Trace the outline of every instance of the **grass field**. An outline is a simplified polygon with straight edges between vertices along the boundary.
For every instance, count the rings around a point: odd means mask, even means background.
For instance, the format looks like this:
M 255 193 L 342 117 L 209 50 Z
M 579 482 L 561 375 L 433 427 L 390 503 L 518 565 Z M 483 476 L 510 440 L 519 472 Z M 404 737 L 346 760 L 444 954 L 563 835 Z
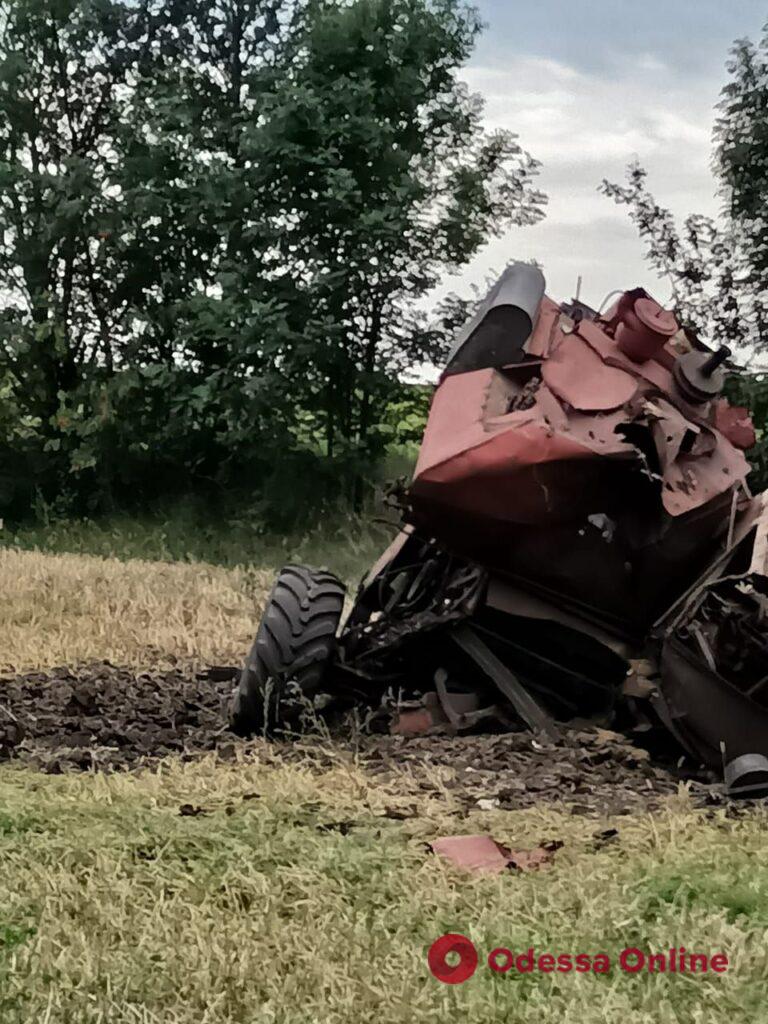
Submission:
M 331 568 L 343 578 L 355 582 L 386 546 L 397 528 L 393 514 L 361 518 L 342 508 L 326 520 L 290 534 L 278 536 L 265 530 L 258 517 L 242 512 L 219 517 L 193 503 L 181 501 L 176 509 L 151 512 L 141 518 L 117 516 L 95 520 L 52 519 L 48 524 L 5 527 L 0 534 L 0 545 L 21 550 L 36 550 L 51 554 L 79 554 L 133 560 L 203 563 L 232 568 L 247 566 L 277 567 L 291 560 Z
M 348 750 L 281 760 L 262 742 L 237 747 L 235 760 L 172 761 L 135 774 L 46 776 L 8 764 L 0 768 L 0 1023 L 5 1024 L 301 1024 L 347 1022 L 541 1021 L 571 1024 L 729 1021 L 736 1024 L 762 1020 L 767 993 L 768 865 L 764 853 L 767 816 L 761 808 L 730 816 L 725 810 L 695 811 L 683 792 L 654 814 L 595 819 L 572 815 L 566 805 L 511 812 L 479 810 L 464 815 L 438 769 L 429 788 L 407 774 L 382 783 Z M 243 656 L 276 561 L 265 551 L 255 554 L 256 567 L 139 561 L 0 549 L 0 659 L 7 671 L 103 658 L 137 667 L 167 661 L 231 663 Z M 512 846 L 532 847 L 544 838 L 564 841 L 552 864 L 537 873 L 471 877 L 439 861 L 424 845 L 438 835 L 487 832 Z M 554 953 L 607 953 L 615 964 L 609 974 L 492 974 L 481 959 L 498 945 Z M 624 946 L 656 951 L 683 945 L 689 951 L 727 954 L 731 965 L 725 974 L 622 973 L 614 962 Z M 468 934 L 482 955 L 477 974 L 463 985 L 445 986 L 428 974 L 425 953 L 432 940 L 448 930 Z M 619 834 L 605 845 L 595 835 L 610 827 Z

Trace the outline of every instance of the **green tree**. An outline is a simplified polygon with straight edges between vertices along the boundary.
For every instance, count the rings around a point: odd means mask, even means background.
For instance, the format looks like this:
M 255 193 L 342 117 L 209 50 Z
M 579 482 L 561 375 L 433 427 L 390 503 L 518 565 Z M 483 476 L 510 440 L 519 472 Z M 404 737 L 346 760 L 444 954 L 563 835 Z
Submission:
M 604 193 L 621 205 L 626 205 L 645 247 L 646 258 L 659 275 L 667 278 L 672 287 L 672 303 L 685 324 L 707 338 L 739 348 L 751 345 L 758 337 L 753 314 L 759 314 L 759 307 L 751 290 L 743 289 L 739 271 L 745 255 L 737 246 L 737 234 L 731 225 L 723 225 L 704 215 L 693 214 L 684 219 L 681 231 L 671 210 L 659 204 L 646 185 L 647 173 L 639 164 L 629 166 L 625 186 L 604 181 L 601 187 Z
M 537 166 L 509 133 L 483 131 L 481 102 L 457 78 L 481 27 L 475 11 L 454 0 L 0 0 L 0 287 L 8 298 L 0 322 L 0 372 L 8 371 L 28 450 L 36 449 L 50 495 L 70 486 L 92 507 L 173 487 L 262 483 L 284 464 L 295 483 L 291 453 L 335 486 L 342 477 L 359 502 L 366 467 L 379 458 L 392 435 L 385 411 L 404 375 L 443 353 L 446 334 L 428 323 L 422 301 L 442 276 L 463 266 L 493 233 L 542 217 L 544 198 L 533 185 Z
M 113 363 L 115 337 L 108 293 L 113 278 L 103 245 L 117 205 L 111 189 L 113 171 L 110 145 L 116 126 L 115 94 L 126 85 L 126 59 L 119 47 L 125 42 L 128 16 L 114 5 L 66 0 L 11 0 L 0 5 L 0 279 L 5 305 L 0 326 L 0 356 L 16 382 L 17 399 L 25 412 L 38 418 L 44 432 L 50 430 L 61 392 L 75 388 L 84 366 L 100 357 L 107 365 Z
M 734 43 L 727 67 L 730 79 L 723 88 L 715 128 L 715 165 L 720 180 L 725 214 L 730 222 L 739 229 L 741 246 L 748 251 L 753 278 L 743 283 L 765 290 L 768 273 L 768 221 L 765 214 L 768 200 L 768 75 L 768 28 L 757 45 L 745 38 Z
M 260 120 L 247 131 L 247 154 L 264 169 L 264 200 L 274 223 L 274 277 L 283 295 L 287 331 L 278 364 L 286 382 L 322 424 L 327 454 L 356 453 L 366 461 L 375 457 L 381 442 L 377 427 L 391 388 L 403 372 L 434 356 L 434 333 L 423 330 L 414 305 L 447 273 L 462 267 L 489 237 L 513 224 L 529 224 L 542 216 L 543 196 L 532 185 L 537 166 L 509 132 L 484 132 L 481 103 L 457 78 L 481 27 L 476 12 L 456 0 L 358 0 L 350 4 L 318 1 L 309 3 L 289 53 L 291 71 L 279 79 Z
M 768 201 L 768 163 L 765 156 L 768 143 L 768 31 L 757 44 L 741 39 L 734 44 L 727 66 L 729 78 L 722 91 L 714 131 L 714 166 L 723 207 L 719 219 L 694 214 L 686 218 L 680 231 L 670 211 L 659 204 L 646 186 L 646 171 L 636 165 L 629 167 L 625 186 L 603 181 L 603 192 L 627 208 L 646 246 L 646 255 L 653 267 L 671 281 L 675 304 L 682 318 L 711 343 L 731 345 L 740 359 L 754 367 L 768 348 L 768 226 L 765 212 Z M 768 486 L 768 381 L 766 373 L 732 375 L 728 381 L 729 399 L 750 409 L 757 431 L 757 444 L 750 454 L 755 488 Z
M 658 203 L 646 185 L 647 173 L 638 165 L 629 166 L 625 186 L 603 181 L 602 191 L 618 203 L 626 206 L 646 246 L 646 256 L 654 268 L 671 281 L 675 303 L 682 316 L 706 338 L 733 346 L 746 358 L 764 349 L 768 340 L 768 227 L 765 210 L 768 203 L 768 163 L 765 158 L 768 141 L 768 33 L 756 45 L 743 39 L 735 42 L 727 67 L 729 78 L 722 91 L 714 131 L 714 168 L 723 205 L 720 219 L 693 214 L 686 218 L 681 231 L 670 211 Z
M 232 237 L 253 245 L 248 259 L 257 263 L 257 248 L 241 228 L 257 221 L 258 206 L 243 186 L 238 141 L 243 123 L 257 116 L 262 69 L 277 61 L 280 5 L 271 0 L 10 0 L 0 5 L 0 369 L 9 375 L 17 408 L 35 430 L 24 429 L 30 459 L 43 473 L 37 481 L 49 497 L 68 485 L 110 497 L 117 474 L 156 476 L 158 452 L 181 457 L 192 476 L 215 462 L 215 437 L 227 431 L 206 390 L 205 374 L 228 365 L 232 325 L 217 302 L 229 261 L 237 260 Z M 36 442 L 47 450 L 47 459 L 31 459 Z M 190 442 L 181 453 L 176 427 Z

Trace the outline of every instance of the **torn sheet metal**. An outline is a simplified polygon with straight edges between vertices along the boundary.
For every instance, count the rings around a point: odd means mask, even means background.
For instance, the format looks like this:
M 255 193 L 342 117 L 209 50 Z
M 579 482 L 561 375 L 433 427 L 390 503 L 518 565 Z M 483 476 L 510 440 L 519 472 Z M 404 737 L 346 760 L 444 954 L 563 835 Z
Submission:
M 524 872 L 535 870 L 552 862 L 554 855 L 563 845 L 561 841 L 550 841 L 532 849 L 510 849 L 487 835 L 469 835 L 438 838 L 429 844 L 432 852 L 451 862 L 456 866 L 475 873 L 499 873 L 508 869 Z
M 666 706 L 664 716 L 684 746 L 703 762 L 720 770 L 730 761 L 745 754 L 758 753 L 768 756 L 768 709 L 760 705 L 723 676 L 711 669 L 692 647 L 675 637 L 665 642 L 661 664 L 663 681 L 658 699 Z
M 595 412 L 612 410 L 627 404 L 638 390 L 638 382 L 634 375 L 620 368 L 609 365 L 577 334 L 561 335 L 558 343 L 542 366 L 542 378 L 552 392 L 567 406 L 580 411 Z
M 756 436 L 755 429 L 748 411 L 745 407 L 737 406 L 731 406 L 726 400 L 718 400 L 715 404 L 715 427 L 722 434 L 736 447 L 742 450 L 747 450 L 753 447 L 756 442 Z
M 639 638 L 666 609 L 677 609 L 662 643 L 661 674 L 652 680 L 630 669 L 621 692 L 630 701 L 656 701 L 657 710 L 690 751 L 711 765 L 728 749 L 732 756 L 768 750 L 768 719 L 760 708 L 746 728 L 749 706 L 762 695 L 737 680 L 726 681 L 727 631 L 736 629 L 742 643 L 762 632 L 746 613 L 709 596 L 732 551 L 752 538 L 751 562 L 740 569 L 753 582 L 768 569 L 768 524 L 745 488 L 748 464 L 742 452 L 755 440 L 747 410 L 731 406 L 718 394 L 726 351 L 710 357 L 695 350 L 673 316 L 637 288 L 624 294 L 603 319 L 579 303 L 561 306 L 544 296 L 523 351 L 478 370 L 445 376 L 436 390 L 410 494 L 412 520 L 458 551 L 490 568 L 489 606 L 516 616 L 542 618 L 536 602 L 548 609 L 548 619 L 587 633 L 615 651 L 629 649 L 617 635 Z M 695 363 L 700 386 L 692 389 L 680 360 Z M 631 664 L 649 663 L 641 644 Z M 766 664 L 765 700 L 768 717 L 768 668 Z
M 499 873 L 507 868 L 509 863 L 509 851 L 489 836 L 481 835 L 443 837 L 434 840 L 429 844 L 433 852 L 459 867 L 472 872 L 482 872 Z
M 444 376 L 436 390 L 409 495 L 411 519 L 416 527 L 427 529 L 449 548 L 543 592 L 561 593 L 575 606 L 589 606 L 591 619 L 614 618 L 626 634 L 641 632 L 686 588 L 712 555 L 728 522 L 723 513 L 750 470 L 742 450 L 717 428 L 724 423 L 723 399 L 693 405 L 675 385 L 676 338 L 663 336 L 653 359 L 633 361 L 612 334 L 609 320 L 553 316 L 561 308 L 545 297 L 522 356 L 507 363 Z M 616 524 L 609 542 L 597 537 L 589 524 L 597 514 Z
M 658 691 L 652 699 L 669 728 L 694 755 L 715 768 L 727 769 L 734 760 L 753 755 L 768 756 L 768 639 L 765 632 L 768 621 L 768 564 L 768 505 L 765 494 L 751 501 L 749 512 L 718 559 L 700 581 L 655 628 L 661 640 L 661 670 Z M 732 768 L 730 773 L 735 779 L 739 771 Z
M 625 293 L 603 318 L 578 302 L 560 305 L 543 296 L 536 312 L 521 302 L 506 340 L 497 302 L 518 278 L 510 272 L 461 337 L 462 360 L 453 360 L 435 393 L 409 497 L 408 521 L 454 553 L 486 568 L 489 580 L 486 598 L 467 619 L 452 622 L 452 637 L 472 664 L 479 690 L 492 684 L 522 724 L 552 737 L 558 732 L 552 718 L 590 709 L 605 712 L 611 691 L 634 714 L 638 731 L 651 728 L 650 708 L 693 756 L 714 767 L 748 755 L 768 755 L 768 642 L 763 641 L 768 612 L 768 515 L 745 487 L 749 466 L 742 452 L 755 438 L 746 410 L 732 407 L 719 395 L 727 349 L 709 355 L 694 346 L 674 317 L 638 288 Z M 434 692 L 419 712 L 449 729 L 457 727 Z
M 339 696 L 368 701 L 386 714 L 395 707 L 395 731 L 407 736 L 511 728 L 539 733 L 537 750 L 556 750 L 562 724 L 596 723 L 637 736 L 673 736 L 694 763 L 724 770 L 734 788 L 756 785 L 758 758 L 768 758 L 768 505 L 749 494 L 744 450 L 755 434 L 745 410 L 731 407 L 719 394 L 729 351 L 708 351 L 640 288 L 625 292 L 603 317 L 578 300 L 560 304 L 543 295 L 543 277 L 534 267 L 510 266 L 460 337 L 436 389 L 412 483 L 402 501 L 404 529 L 370 571 L 338 636 L 323 682 Z M 489 839 L 473 855 L 499 865 L 505 857 Z M 304 621 L 296 621 L 292 636 L 300 636 Z

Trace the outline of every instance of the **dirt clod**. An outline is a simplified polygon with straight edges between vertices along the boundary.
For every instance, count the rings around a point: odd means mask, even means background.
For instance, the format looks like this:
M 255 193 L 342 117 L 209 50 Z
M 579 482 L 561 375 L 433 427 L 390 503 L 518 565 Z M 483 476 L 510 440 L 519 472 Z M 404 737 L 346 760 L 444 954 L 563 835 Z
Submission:
M 232 689 L 232 679 L 210 679 L 179 670 L 137 674 L 131 670 L 104 663 L 77 668 L 61 668 L 0 679 L 0 759 L 17 759 L 51 774 L 74 770 L 127 768 L 172 754 L 191 756 L 222 747 L 223 757 L 229 757 L 233 739 L 226 727 L 228 699 Z
M 361 762 L 374 769 L 382 781 L 397 778 L 407 771 L 416 786 L 427 772 L 432 780 L 436 769 L 442 774 L 444 787 L 469 810 L 477 807 L 479 802 L 493 801 L 500 811 L 532 806 L 543 801 L 566 800 L 573 813 L 588 815 L 623 814 L 654 807 L 663 797 L 675 794 L 684 781 L 696 803 L 715 800 L 722 786 L 680 771 L 674 763 L 634 757 L 632 743 L 619 733 L 609 740 L 583 730 L 563 730 L 560 744 L 556 748 L 535 743 L 527 731 L 492 735 L 413 737 L 406 741 L 396 736 L 371 737 L 362 747 Z M 599 748 L 599 757 L 592 756 Z
M 340 757 L 354 757 L 376 780 L 401 788 L 403 798 L 420 794 L 442 800 L 448 793 L 464 814 L 483 805 L 501 811 L 531 806 L 544 801 L 565 800 L 574 813 L 599 816 L 645 810 L 677 791 L 684 774 L 675 765 L 642 756 L 625 736 L 605 731 L 565 730 L 558 746 L 538 743 L 527 731 L 488 735 L 402 737 L 386 735 L 352 736 L 346 727 L 338 726 L 332 744 L 317 735 L 259 745 L 260 757 L 300 761 L 318 772 L 334 767 Z M 101 663 L 0 678 L 0 760 L 14 760 L 50 773 L 87 770 L 124 770 L 151 764 L 171 754 L 190 759 L 212 751 L 224 761 L 233 761 L 248 748 L 227 728 L 227 707 L 233 684 L 231 671 L 198 673 L 182 669 L 137 674 L 130 669 Z M 695 802 L 717 805 L 723 800 L 721 785 L 687 778 Z M 411 816 L 398 808 L 386 811 L 391 818 Z M 258 792 L 245 797 L 258 800 Z

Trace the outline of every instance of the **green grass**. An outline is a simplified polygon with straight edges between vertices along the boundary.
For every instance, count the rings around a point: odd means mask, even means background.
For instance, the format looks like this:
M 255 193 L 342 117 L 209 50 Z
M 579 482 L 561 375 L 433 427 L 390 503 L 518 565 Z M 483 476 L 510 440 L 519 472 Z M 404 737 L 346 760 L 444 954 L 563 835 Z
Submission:
M 518 812 L 476 812 L 464 820 L 440 779 L 426 796 L 407 775 L 396 784 L 375 782 L 346 756 L 321 773 L 308 762 L 287 764 L 256 752 L 229 766 L 206 761 L 135 776 L 46 778 L 7 768 L 0 771 L 0 862 L 0 1019 L 5 1024 L 130 1024 L 264 1024 L 444 1022 L 537 1021 L 554 1024 L 727 1021 L 737 1024 L 763 1019 L 767 973 L 768 867 L 764 857 L 765 812 L 730 821 L 721 811 L 709 820 L 679 797 L 653 817 L 626 817 L 596 823 L 550 807 Z M 656 951 L 683 944 L 689 951 L 726 952 L 732 964 L 726 975 L 624 974 L 615 965 L 608 975 L 492 973 L 481 958 L 500 944 L 518 951 L 607 953 L 614 962 L 626 945 Z M 453 869 L 425 850 L 425 844 L 437 835 L 486 831 L 511 845 L 532 846 L 545 837 L 565 841 L 553 864 L 537 873 L 474 877 Z M 440 984 L 426 969 L 426 949 L 447 930 L 467 933 L 482 954 L 476 975 L 459 987 Z M 619 840 L 600 850 L 592 834 L 611 824 L 619 829 Z M 393 805 L 417 811 L 403 822 L 383 815 Z M 197 817 L 178 815 L 184 802 L 203 809 Z
M 257 744 L 239 747 L 236 762 L 169 762 L 156 771 L 130 775 L 44 776 L 7 765 L 0 767 L 0 1024 L 436 1024 L 540 1021 L 544 1024 L 747 1024 L 764 1019 L 768 987 L 768 862 L 764 853 L 768 810 L 758 807 L 741 815 L 693 810 L 683 793 L 655 813 L 595 821 L 571 814 L 568 807 L 465 813 L 452 794 L 450 768 L 389 779 L 369 776 L 350 754 L 327 747 L 322 762 Z M 6 552 L 4 649 L 43 651 L 45 664 L 108 654 L 126 662 L 130 644 L 151 642 L 156 655 L 192 639 L 199 655 L 203 636 L 239 636 L 233 648 L 245 650 L 254 616 L 236 587 L 255 570 L 117 563 Z M 386 529 L 348 519 L 284 541 L 264 535 L 246 519 L 217 525 L 181 512 L 165 518 L 51 524 L 6 535 L 6 544 L 52 552 L 272 567 L 292 558 L 328 565 L 350 580 L 359 575 L 387 541 Z M 440 861 L 425 848 L 436 836 L 484 832 L 513 847 L 534 847 L 544 838 L 564 841 L 551 866 L 531 875 L 469 876 Z M 499 945 L 519 951 L 608 954 L 614 965 L 608 974 L 493 974 L 483 959 Z M 683 945 L 689 952 L 726 953 L 731 964 L 727 974 L 625 974 L 615 966 L 620 950 L 631 945 L 654 953 Z M 469 935 L 482 960 L 474 977 L 459 987 L 440 984 L 427 970 L 426 949 L 448 930 Z M 601 846 L 594 833 L 613 826 L 618 840 Z M 180 816 L 184 803 L 202 809 L 197 816 Z M 262 597 L 271 573 L 256 573 Z M 387 815 L 389 807 L 408 813 L 404 821 Z
M 181 505 L 176 511 L 152 514 L 139 518 L 120 516 L 91 520 L 55 519 L 46 524 L 7 527 L 0 535 L 0 543 L 5 546 L 56 554 L 69 553 L 155 561 L 201 562 L 229 567 L 249 565 L 276 568 L 292 560 L 331 569 L 346 580 L 356 582 L 387 545 L 397 528 L 372 519 L 356 517 L 347 512 L 331 516 L 297 533 L 281 536 L 265 532 L 261 522 L 244 512 L 219 521 L 191 506 Z

